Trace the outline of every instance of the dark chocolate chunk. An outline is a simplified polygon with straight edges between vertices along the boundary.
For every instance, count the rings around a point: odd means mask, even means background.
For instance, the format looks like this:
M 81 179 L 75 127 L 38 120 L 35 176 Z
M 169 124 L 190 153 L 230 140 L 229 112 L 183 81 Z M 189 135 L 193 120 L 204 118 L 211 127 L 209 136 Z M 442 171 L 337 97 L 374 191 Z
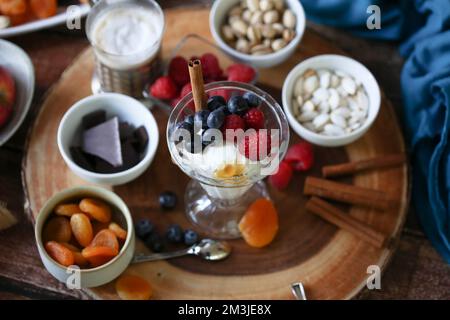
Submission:
M 90 158 L 89 155 L 88 155 L 83 152 L 81 147 L 70 147 L 70 151 L 72 158 L 73 161 L 78 165 L 84 169 L 89 171 L 93 171 L 94 167 L 92 161 L 88 158 Z
M 103 174 L 109 174 L 118 172 L 122 171 L 121 168 L 122 167 L 114 167 L 109 163 L 98 157 L 94 157 L 95 159 L 95 172 Z
M 123 145 L 121 146 L 122 150 L 123 163 L 122 170 L 126 170 L 131 168 L 138 164 L 140 160 L 140 156 L 138 152 L 137 153 L 135 149 L 130 141 L 127 141 L 121 144 Z
M 147 146 L 149 141 L 149 137 L 147 131 L 144 126 L 141 126 L 134 131 L 134 135 L 137 140 L 136 144 L 136 148 L 138 152 L 144 152 L 144 151 Z
M 135 140 L 134 135 L 134 127 L 129 124 L 130 123 L 124 122 L 120 122 L 119 125 L 120 140 L 123 142 L 123 141 L 130 140 Z
M 88 130 L 84 131 L 83 136 L 83 146 L 82 144 L 83 151 L 89 154 L 94 155 L 106 161 L 115 167 L 120 167 L 123 163 L 119 132 L 119 125 L 118 118 L 115 117 L 94 127 Z
M 82 118 L 82 125 L 85 130 L 87 130 L 100 124 L 106 121 L 106 111 L 104 110 L 100 110 L 89 113 Z

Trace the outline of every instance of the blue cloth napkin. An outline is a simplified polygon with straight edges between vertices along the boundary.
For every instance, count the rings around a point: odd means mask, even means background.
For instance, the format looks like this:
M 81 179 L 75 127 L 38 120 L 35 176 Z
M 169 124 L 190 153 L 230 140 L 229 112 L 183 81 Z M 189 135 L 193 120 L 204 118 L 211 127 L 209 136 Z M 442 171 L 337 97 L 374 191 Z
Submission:
M 437 250 L 449 264 L 450 262 L 450 145 L 449 137 L 450 123 L 450 0 L 318 0 L 300 0 L 306 11 L 307 18 L 316 22 L 347 29 L 357 35 L 369 38 L 400 41 L 400 53 L 406 58 L 401 77 L 401 83 L 404 106 L 406 133 L 410 145 L 413 176 L 412 200 L 425 232 Z M 378 5 L 381 12 L 381 29 L 368 30 L 366 22 L 371 13 L 367 13 L 367 8 L 371 5 Z

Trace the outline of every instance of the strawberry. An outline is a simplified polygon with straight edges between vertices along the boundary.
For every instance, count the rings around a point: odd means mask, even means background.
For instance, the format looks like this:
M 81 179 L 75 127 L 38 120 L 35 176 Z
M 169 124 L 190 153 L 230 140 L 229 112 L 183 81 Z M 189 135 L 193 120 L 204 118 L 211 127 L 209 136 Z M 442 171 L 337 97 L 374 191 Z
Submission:
M 248 128 L 259 129 L 260 129 L 264 128 L 265 120 L 263 112 L 257 108 L 252 108 L 247 111 L 243 117 Z
M 269 177 L 269 183 L 274 187 L 280 190 L 285 189 L 288 185 L 292 177 L 293 171 L 292 167 L 286 161 L 282 161 L 279 165 L 278 171 L 274 174 L 270 176 Z
M 291 165 L 294 170 L 299 171 L 305 171 L 309 170 L 312 166 L 314 161 L 314 154 L 312 145 L 305 141 L 296 144 L 290 147 L 287 152 L 284 160 Z
M 182 98 L 189 94 L 192 90 L 192 87 L 190 82 L 187 83 L 182 87 L 180 95 L 180 98 Z
M 210 53 L 207 53 L 202 55 L 200 59 L 202 66 L 203 75 L 205 79 L 214 80 L 219 79 L 223 72 L 223 71 L 220 67 L 219 62 L 217 58 L 214 54 Z
M 16 98 L 16 89 L 15 82 L 11 74 L 4 68 L 0 66 L 0 127 L 4 126 L 11 116 L 13 109 L 14 102 Z
M 230 65 L 227 69 L 228 80 L 231 81 L 235 81 L 240 82 L 249 83 L 254 80 L 256 74 L 255 70 L 251 67 L 244 64 L 237 64 Z
M 188 62 L 184 58 L 180 56 L 175 56 L 170 62 L 168 70 L 168 74 L 179 88 L 183 86 L 190 81 L 190 79 L 188 67 Z
M 150 90 L 151 95 L 156 98 L 167 100 L 173 99 L 177 97 L 177 94 L 178 90 L 173 80 L 168 76 L 163 76 L 159 78 L 151 85 Z
M 270 154 L 271 144 L 271 138 L 269 132 L 265 130 L 258 131 L 254 131 L 249 134 L 247 133 L 240 141 L 238 146 L 239 152 L 249 159 L 253 161 L 257 161 L 261 160 Z

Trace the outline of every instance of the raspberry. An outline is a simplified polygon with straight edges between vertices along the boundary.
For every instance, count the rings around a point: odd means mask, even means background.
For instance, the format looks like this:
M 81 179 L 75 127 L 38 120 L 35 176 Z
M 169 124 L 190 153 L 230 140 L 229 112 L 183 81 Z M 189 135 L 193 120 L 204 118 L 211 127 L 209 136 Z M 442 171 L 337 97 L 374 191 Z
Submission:
M 178 90 L 175 84 L 171 78 L 167 76 L 165 76 L 158 78 L 151 86 L 150 91 L 151 95 L 156 98 L 167 100 L 173 99 L 177 97 L 177 92 Z
M 271 185 L 276 188 L 280 190 L 285 189 L 288 185 L 292 177 L 293 171 L 292 167 L 286 161 L 282 161 L 279 165 L 278 172 L 272 175 L 268 178 Z
M 304 171 L 308 170 L 312 167 L 314 160 L 314 154 L 312 145 L 305 141 L 296 144 L 290 147 L 287 152 L 284 160 L 291 165 L 294 170 L 299 171 Z
M 222 126 L 222 131 L 225 136 L 225 140 L 230 140 L 234 138 L 234 140 L 237 140 L 237 137 L 228 137 L 226 136 L 227 130 L 235 130 L 240 129 L 245 130 L 245 122 L 240 116 L 235 114 L 230 114 L 232 115 L 227 115 L 225 118 L 224 123 Z
M 207 53 L 203 55 L 202 55 L 200 59 L 202 66 L 203 75 L 205 79 L 214 80 L 218 79 L 222 74 L 223 72 L 221 68 L 220 67 L 219 62 L 216 56 L 211 53 Z
M 270 154 L 271 144 L 271 138 L 268 132 L 260 131 L 254 131 L 249 134 L 246 134 L 243 139 L 239 142 L 238 148 L 241 154 L 246 155 L 244 156 L 253 161 L 257 161 L 261 160 Z
M 180 95 L 180 98 L 182 98 L 189 94 L 192 90 L 192 87 L 190 82 L 188 83 L 187 83 L 182 87 Z
M 188 67 L 188 63 L 184 58 L 180 56 L 175 56 L 170 62 L 168 70 L 168 74 L 176 84 L 177 86 L 181 87 L 190 81 L 190 79 Z
M 227 101 L 229 98 L 229 91 L 225 89 L 216 89 L 209 91 L 208 94 L 209 97 L 216 96 L 221 96 Z
M 244 64 L 234 64 L 227 68 L 228 81 L 235 81 L 239 82 L 250 83 L 255 77 L 255 70 L 251 67 Z
M 257 108 L 252 108 L 247 111 L 247 112 L 243 117 L 248 128 L 259 129 L 260 129 L 264 128 L 265 120 L 263 112 Z

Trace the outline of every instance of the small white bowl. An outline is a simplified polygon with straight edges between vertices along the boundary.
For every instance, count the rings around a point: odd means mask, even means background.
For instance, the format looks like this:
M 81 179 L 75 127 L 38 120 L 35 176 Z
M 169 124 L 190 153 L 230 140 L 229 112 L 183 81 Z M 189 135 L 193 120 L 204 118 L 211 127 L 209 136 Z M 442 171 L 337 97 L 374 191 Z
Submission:
M 57 141 L 60 153 L 66 163 L 73 172 L 80 177 L 90 182 L 108 185 L 117 185 L 124 184 L 133 180 L 139 176 L 148 168 L 152 161 L 156 152 L 159 141 L 159 133 L 157 124 L 151 112 L 140 102 L 128 96 L 116 93 L 103 93 L 84 98 L 72 106 L 66 113 L 62 119 L 58 128 Z M 101 109 L 106 111 L 107 117 L 118 116 L 120 121 L 125 121 L 137 128 L 142 125 L 146 128 L 149 138 L 149 142 L 144 154 L 143 159 L 135 166 L 127 170 L 116 173 L 109 174 L 105 174 L 89 171 L 81 167 L 74 162 L 70 153 L 70 147 L 74 145 L 81 136 L 81 124 L 83 116 L 90 113 Z
M 369 70 L 359 62 L 353 59 L 339 55 L 320 55 L 305 60 L 297 65 L 288 75 L 284 83 L 282 91 L 282 101 L 284 109 L 291 127 L 297 134 L 306 140 L 314 144 L 322 146 L 333 147 L 346 145 L 352 143 L 366 133 L 377 117 L 380 107 L 381 99 L 380 90 L 377 81 Z M 292 102 L 294 86 L 297 79 L 308 69 L 321 69 L 321 68 L 344 71 L 354 78 L 360 81 L 366 91 L 369 101 L 369 109 L 367 118 L 360 128 L 348 134 L 337 136 L 327 136 L 316 133 L 304 127 L 294 116 L 292 110 Z
M 294 38 L 287 46 L 276 52 L 264 55 L 258 56 L 251 55 L 240 52 L 228 45 L 222 38 L 221 29 L 226 18 L 227 14 L 232 7 L 237 4 L 241 0 L 215 0 L 211 9 L 209 18 L 210 30 L 216 42 L 222 50 L 237 60 L 257 68 L 268 68 L 280 64 L 289 58 L 295 51 L 303 36 L 305 28 L 306 22 L 304 10 L 299 0 L 285 0 L 286 6 L 290 8 L 296 16 L 297 20 L 296 29 L 296 34 Z
M 40 256 L 43 263 L 48 272 L 61 282 L 75 284 L 77 281 L 71 282 L 75 274 L 72 270 L 60 264 L 50 257 L 45 249 L 42 239 L 42 233 L 43 227 L 48 218 L 53 212 L 54 208 L 59 204 L 68 202 L 85 197 L 93 197 L 104 201 L 113 207 L 113 220 L 126 227 L 127 233 L 127 237 L 118 255 L 105 264 L 95 268 L 87 269 L 79 269 L 80 283 L 81 288 L 94 287 L 102 285 L 111 281 L 118 277 L 127 267 L 130 263 L 134 255 L 135 249 L 135 239 L 134 226 L 130 212 L 123 200 L 114 193 L 101 187 L 89 186 L 82 186 L 64 190 L 51 197 L 45 204 L 36 218 L 35 229 L 35 238 Z

